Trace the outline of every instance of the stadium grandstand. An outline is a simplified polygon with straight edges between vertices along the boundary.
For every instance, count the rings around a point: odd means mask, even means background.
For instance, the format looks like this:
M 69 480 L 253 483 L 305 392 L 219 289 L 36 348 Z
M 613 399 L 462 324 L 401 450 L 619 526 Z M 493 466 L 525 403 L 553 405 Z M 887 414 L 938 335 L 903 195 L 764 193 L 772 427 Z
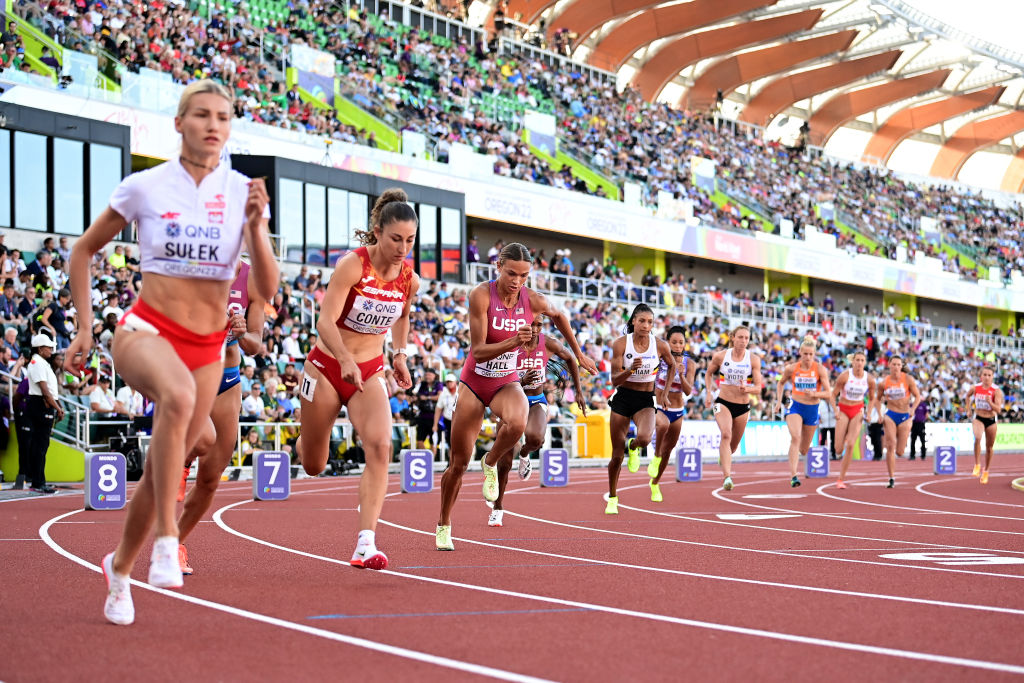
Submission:
M 375 201 L 389 187 L 402 187 L 420 220 L 410 261 L 423 283 L 413 300 L 408 348 L 388 348 L 384 379 L 392 407 L 394 473 L 407 449 L 427 448 L 442 469 L 450 454 L 435 415 L 440 388 L 470 357 L 469 292 L 493 278 L 503 245 L 522 242 L 534 257 L 528 285 L 565 311 L 581 348 L 599 372 L 581 377 L 585 415 L 561 365 L 549 365 L 544 389 L 550 406 L 545 446 L 566 448 L 574 467 L 608 465 L 613 349 L 637 303 L 654 309 L 656 336 L 680 325 L 697 371 L 678 445 L 700 448 L 707 469 L 719 462 L 719 434 L 704 372 L 738 326 L 747 326 L 766 381 L 751 398 L 748 435 L 735 460 L 762 464 L 785 459 L 789 434 L 773 406 L 777 382 L 809 336 L 833 384 L 854 352 L 865 351 L 868 371 L 881 378 L 898 355 L 927 405 L 927 446 L 952 445 L 961 456 L 974 453 L 972 393 L 986 367 L 1005 394 L 996 452 L 1020 454 L 1024 430 L 1024 54 L 955 24 L 916 0 L 7 0 L 0 18 L 0 312 L 4 337 L 0 385 L 9 413 L 40 333 L 53 337 L 62 416 L 54 426 L 46 479 L 76 487 L 85 477 L 87 453 L 123 452 L 132 478 L 141 476 L 155 405 L 120 379 L 111 346 L 119 320 L 140 295 L 143 283 L 136 232 L 130 225 L 91 264 L 92 311 L 75 310 L 68 291 L 70 248 L 102 212 L 123 177 L 177 158 L 176 112 L 187 84 L 210 78 L 233 92 L 234 118 L 222 161 L 248 176 L 268 181 L 271 238 L 282 270 L 279 290 L 267 306 L 262 347 L 241 365 L 242 404 L 234 457 L 224 477 L 248 479 L 257 451 L 286 452 L 297 472 L 304 362 L 316 343 L 320 309 L 337 260 L 357 247 Z M 328 475 L 359 470 L 363 448 L 343 409 L 331 435 Z M 93 322 L 94 345 L 82 376 L 63 371 L 64 354 L 83 315 Z M 20 468 L 14 423 L 0 462 L 0 479 L 10 483 Z M 413 387 L 406 393 L 389 365 L 397 352 L 407 353 Z M 473 456 L 479 460 L 493 445 L 496 426 L 488 417 Z M 880 458 L 865 426 L 856 458 Z

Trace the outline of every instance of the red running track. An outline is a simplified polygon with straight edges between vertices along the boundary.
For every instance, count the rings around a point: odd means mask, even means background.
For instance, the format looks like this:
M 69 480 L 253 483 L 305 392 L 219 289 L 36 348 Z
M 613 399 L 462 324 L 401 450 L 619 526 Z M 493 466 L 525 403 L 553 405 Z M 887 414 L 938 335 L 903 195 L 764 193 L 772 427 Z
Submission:
M 357 530 L 355 477 L 297 481 L 287 502 L 254 502 L 249 483 L 224 483 L 211 513 L 188 541 L 195 573 L 178 592 L 135 585 L 136 624 L 117 628 L 102 618 L 104 584 L 96 564 L 117 542 L 124 513 L 83 511 L 81 491 L 1 502 L 0 552 L 4 560 L 1 680 L 273 680 L 384 676 L 421 680 L 457 680 L 486 677 L 510 680 L 786 680 L 999 680 L 1024 676 L 1024 496 L 1009 484 L 1024 468 L 1024 455 L 1000 455 L 987 487 L 968 475 L 934 477 L 930 462 L 900 462 L 896 488 L 888 491 L 881 462 L 854 463 L 848 490 L 835 490 L 835 478 L 811 480 L 791 490 L 784 463 L 739 465 L 733 492 L 723 492 L 714 468 L 703 483 L 664 483 L 665 503 L 651 503 L 644 472 L 620 477 L 620 515 L 604 516 L 605 470 L 576 469 L 565 489 L 539 489 L 535 481 L 515 484 L 507 497 L 504 528 L 487 528 L 478 472 L 469 474 L 453 517 L 456 552 L 440 553 L 432 548 L 439 494 L 400 494 L 394 477 L 377 537 L 393 564 L 388 572 L 356 570 L 347 565 Z M 133 576 L 144 580 L 147 562 L 141 561 Z

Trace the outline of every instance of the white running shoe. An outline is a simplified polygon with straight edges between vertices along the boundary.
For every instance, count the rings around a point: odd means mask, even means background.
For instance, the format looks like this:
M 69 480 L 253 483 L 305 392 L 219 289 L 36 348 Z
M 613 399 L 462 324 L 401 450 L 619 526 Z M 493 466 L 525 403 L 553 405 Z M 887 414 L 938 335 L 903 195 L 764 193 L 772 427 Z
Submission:
M 528 455 L 520 455 L 518 461 L 518 473 L 521 480 L 528 480 L 532 473 L 532 462 Z
M 499 493 L 499 484 L 498 480 L 497 467 L 489 465 L 483 460 L 481 460 L 484 475 L 483 490 L 483 496 L 486 501 L 491 502 L 495 501 L 498 497 Z
M 135 612 L 130 590 L 130 577 L 117 575 L 114 571 L 112 564 L 114 553 L 109 553 L 103 559 L 101 564 L 103 573 L 107 583 L 108 593 L 104 607 L 104 615 L 109 622 L 119 625 L 129 625 L 133 623 Z
M 489 516 L 488 523 L 489 527 L 503 527 L 503 510 L 492 510 Z
M 178 557 L 179 542 L 177 537 L 171 536 L 166 536 L 155 539 L 152 552 L 148 580 L 150 585 L 163 588 L 179 588 L 184 585 L 182 573 Z
M 359 546 L 358 545 L 350 561 L 350 565 L 355 567 L 376 570 L 382 570 L 387 569 L 389 563 L 387 556 L 373 545 Z

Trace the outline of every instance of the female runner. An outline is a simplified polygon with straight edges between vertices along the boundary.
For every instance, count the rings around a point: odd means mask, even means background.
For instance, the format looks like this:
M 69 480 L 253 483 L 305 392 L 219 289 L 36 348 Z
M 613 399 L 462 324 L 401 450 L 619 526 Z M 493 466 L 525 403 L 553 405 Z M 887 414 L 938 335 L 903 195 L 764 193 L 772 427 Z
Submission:
M 656 454 L 648 466 L 648 473 L 650 477 L 651 501 L 662 502 L 663 498 L 660 491 L 659 482 L 667 466 L 673 449 L 677 443 L 686 409 L 685 404 L 693 390 L 696 365 L 685 353 L 686 341 L 684 328 L 680 326 L 673 326 L 668 331 L 666 339 L 675 362 L 673 366 L 662 361 L 655 382 L 657 403 L 655 423 L 656 439 Z
M 137 221 L 141 261 L 146 284 L 143 295 L 121 319 L 113 341 L 113 356 L 122 379 L 157 405 L 145 471 L 130 501 L 119 546 L 101 561 L 109 589 L 103 614 L 115 624 L 131 624 L 135 617 L 128 577 L 149 532 L 156 525 L 148 582 L 159 587 L 180 587 L 183 582 L 178 560 L 178 530 L 175 520 L 176 491 L 185 456 L 210 424 L 209 418 L 222 370 L 222 349 L 226 333 L 224 310 L 243 244 L 252 258 L 255 290 L 265 299 L 276 291 L 278 270 L 267 235 L 267 195 L 263 180 L 250 180 L 221 162 L 221 152 L 229 136 L 234 98 L 222 85 L 204 79 L 187 86 L 181 97 L 174 126 L 182 137 L 180 155 L 164 164 L 126 177 L 115 190 L 109 205 L 74 245 L 69 263 L 73 296 L 77 311 L 91 311 L 89 266 L 93 255 L 132 222 Z M 78 316 L 78 332 L 66 356 L 65 367 L 76 375 L 92 346 L 92 315 Z
M 759 395 L 763 382 L 760 357 L 751 353 L 749 348 L 750 332 L 747 327 L 739 326 L 731 334 L 732 347 L 714 353 L 705 374 L 705 408 L 710 410 L 712 403 L 712 389 L 715 385 L 715 374 L 720 373 L 722 377 L 714 403 L 714 416 L 721 433 L 720 448 L 720 462 L 724 476 L 723 488 L 728 491 L 735 487 L 731 475 L 731 456 L 740 444 L 749 417 L 750 405 L 750 395 Z
M 911 425 L 911 418 L 921 397 L 920 392 L 914 379 L 903 372 L 904 361 L 900 356 L 893 356 L 888 363 L 888 373 L 876 389 L 876 401 L 886 403 L 886 411 L 883 418 L 884 432 L 884 445 L 889 476 L 888 488 L 894 488 L 895 462 L 897 455 L 901 456 L 907 444 Z
M 609 425 L 612 448 L 612 456 L 608 466 L 609 494 L 605 514 L 618 514 L 617 483 L 625 450 L 629 452 L 627 467 L 633 473 L 639 469 L 639 453 L 650 443 L 655 424 L 654 398 L 655 380 L 660 363 L 676 368 L 676 359 L 672 356 L 668 343 L 651 335 L 654 322 L 653 311 L 645 304 L 637 304 L 626 325 L 626 334 L 613 342 L 611 378 L 615 391 L 609 403 L 611 411 Z M 637 429 L 635 438 L 627 439 L 631 419 Z
M 785 419 L 790 433 L 791 441 L 788 454 L 791 473 L 790 487 L 799 487 L 798 469 L 801 456 L 805 456 L 817 429 L 819 404 L 822 399 L 833 401 L 828 372 L 821 363 L 816 360 L 816 343 L 813 337 L 808 336 L 804 338 L 799 348 L 799 361 L 787 365 L 780 377 L 777 386 L 774 413 L 780 412 L 785 384 L 791 380 L 793 384 L 790 406 Z
M 375 546 L 375 530 L 386 492 L 389 462 L 392 450 L 392 420 L 385 380 L 384 335 L 391 329 L 393 349 L 406 349 L 411 301 L 419 289 L 420 279 L 405 259 L 415 244 L 419 220 L 402 189 L 387 189 L 378 198 L 371 212 L 371 230 L 357 233 L 361 246 L 345 255 L 337 263 L 321 305 L 317 327 L 318 341 L 305 360 L 300 396 L 302 428 L 295 447 L 306 473 L 315 476 L 323 472 L 329 458 L 330 433 L 342 407 L 346 405 L 348 417 L 365 450 L 365 466 L 359 487 L 359 516 L 360 530 L 350 565 L 380 571 L 388 566 L 388 557 Z M 394 377 L 403 390 L 412 387 L 404 351 L 398 350 L 393 355 Z
M 497 257 L 498 278 L 475 286 L 469 296 L 470 353 L 461 372 L 461 384 L 453 420 L 450 462 L 441 479 L 441 508 L 436 530 L 435 547 L 439 550 L 454 550 L 451 538 L 451 511 L 460 490 L 464 473 L 471 459 L 487 407 L 502 421 L 503 427 L 495 436 L 495 443 L 483 461 L 484 477 L 483 493 L 486 500 L 492 502 L 497 499 L 499 491 L 496 463 L 499 455 L 511 449 L 524 432 L 529 414 L 527 399 L 518 381 L 517 362 L 520 347 L 534 340 L 533 319 L 545 314 L 569 343 L 579 364 L 592 373 L 597 373 L 593 361 L 582 354 L 565 314 L 555 310 L 543 296 L 525 287 L 532 265 L 532 256 L 524 244 L 510 243 L 502 248 Z
M 184 541 L 210 507 L 224 471 L 232 456 L 238 435 L 238 427 L 242 397 L 240 376 L 241 352 L 254 356 L 260 349 L 263 337 L 265 300 L 257 295 L 250 266 L 243 262 L 230 289 L 227 310 L 229 330 L 226 345 L 221 383 L 210 414 L 215 440 L 201 439 L 187 456 L 179 492 L 180 500 L 192 462 L 199 457 L 199 464 L 194 486 L 185 498 L 182 512 L 178 520 L 179 534 L 178 560 L 182 573 L 189 576 L 193 573 Z
M 840 474 L 836 487 L 840 489 L 848 488 L 844 480 L 853 456 L 854 447 L 860 435 L 864 414 L 864 399 L 869 398 L 868 413 L 874 407 L 876 394 L 876 381 L 873 375 L 865 370 L 866 362 L 866 353 L 857 350 L 850 358 L 852 367 L 840 374 L 833 392 L 833 399 L 838 401 L 838 410 L 836 424 L 836 442 L 841 448 Z
M 991 463 L 997 432 L 997 417 L 1004 404 L 1004 395 L 1002 390 L 993 384 L 994 373 L 992 367 L 984 367 L 981 371 L 981 384 L 976 385 L 970 398 L 974 405 L 974 417 L 972 421 L 972 426 L 974 437 L 974 453 L 975 463 L 972 476 L 980 476 L 980 483 L 987 484 L 989 477 L 989 468 Z M 986 454 L 984 466 L 982 468 L 980 455 L 982 436 L 986 443 Z
M 516 442 L 512 448 L 498 456 L 497 467 L 499 491 L 488 520 L 488 526 L 501 527 L 503 522 L 503 498 L 514 457 L 518 454 L 518 473 L 521 480 L 529 479 L 532 469 L 529 454 L 540 448 L 543 443 L 548 419 L 548 402 L 544 390 L 546 369 L 549 355 L 564 360 L 574 384 L 577 405 L 586 417 L 586 404 L 580 383 L 579 369 L 576 360 L 564 345 L 541 332 L 541 320 L 535 317 L 532 323 L 533 339 L 520 348 L 516 367 L 520 375 L 520 383 L 528 400 L 529 412 L 524 437 L 525 443 Z M 497 432 L 502 431 L 504 423 L 499 423 Z

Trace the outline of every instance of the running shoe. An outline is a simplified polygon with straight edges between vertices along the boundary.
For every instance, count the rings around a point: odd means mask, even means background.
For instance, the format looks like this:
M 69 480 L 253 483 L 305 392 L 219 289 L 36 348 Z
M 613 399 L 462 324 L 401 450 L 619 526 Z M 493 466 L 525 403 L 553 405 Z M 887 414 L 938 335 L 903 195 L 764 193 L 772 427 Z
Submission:
M 176 500 L 179 502 L 183 502 L 186 494 L 187 478 L 190 471 L 190 467 L 185 467 L 180 481 Z
M 895 483 L 893 478 L 889 478 L 887 486 L 886 488 L 894 488 Z
M 980 483 L 983 484 L 987 484 L 989 479 L 989 474 L 988 470 L 983 470 L 980 476 Z
M 359 568 L 364 568 L 374 570 L 385 570 L 388 566 L 388 560 L 387 556 L 373 545 L 360 546 L 358 545 L 350 561 L 350 565 Z
M 911 454 L 909 458 L 909 460 L 914 461 L 916 458 L 917 457 L 913 454 Z
M 616 497 L 609 497 L 606 505 L 605 514 L 609 515 L 618 514 L 617 504 L 619 499 Z
M 972 476 L 977 477 L 979 476 L 981 472 L 981 468 L 979 464 L 975 464 L 974 468 L 973 469 Z
M 183 586 L 183 576 L 178 560 L 178 549 L 179 545 L 177 537 L 171 536 L 159 537 L 154 541 L 148 578 L 150 585 L 163 588 L 179 588 Z
M 528 480 L 532 473 L 532 462 L 528 455 L 520 455 L 518 459 L 518 473 L 521 480 Z
M 183 575 L 192 575 L 194 572 L 193 568 L 189 565 L 187 549 L 183 544 L 179 544 L 178 553 L 178 558 L 180 570 Z
M 491 510 L 488 520 L 488 527 L 503 527 L 503 510 Z
M 661 461 L 661 457 L 656 456 L 651 459 L 651 461 L 648 466 L 647 471 L 649 477 L 654 478 L 658 476 L 658 471 L 660 468 Z
M 438 525 L 436 528 L 436 540 L 435 544 L 437 550 L 449 551 L 453 551 L 454 547 L 451 538 L 451 529 L 450 525 Z
M 130 580 L 128 576 L 117 575 L 114 571 L 112 565 L 114 553 L 109 553 L 103 559 L 101 564 L 103 573 L 107 583 L 108 593 L 104 607 L 104 615 L 109 622 L 119 625 L 128 625 L 133 623 L 135 614 L 134 607 L 130 591 Z
M 660 489 L 659 484 L 652 482 L 650 484 L 651 494 L 651 498 L 652 502 L 663 502 L 663 498 Z
M 640 448 L 630 448 L 629 446 L 631 439 L 627 438 L 626 445 L 626 451 L 628 456 L 627 463 L 627 468 L 629 472 L 634 473 L 639 470 L 640 462 Z
M 486 501 L 491 502 L 495 501 L 499 494 L 499 486 L 497 470 L 496 466 L 488 465 L 483 459 L 481 462 L 484 474 L 483 491 L 483 496 Z
M 725 478 L 723 485 L 723 490 L 730 491 L 734 488 L 734 484 L 731 475 Z
M 840 480 L 839 480 L 836 485 L 837 490 L 838 489 L 846 489 L 847 485 L 844 481 Z
M 790 484 L 793 488 L 801 486 L 801 482 L 800 482 L 798 477 L 796 476 L 795 476 L 791 478 Z

